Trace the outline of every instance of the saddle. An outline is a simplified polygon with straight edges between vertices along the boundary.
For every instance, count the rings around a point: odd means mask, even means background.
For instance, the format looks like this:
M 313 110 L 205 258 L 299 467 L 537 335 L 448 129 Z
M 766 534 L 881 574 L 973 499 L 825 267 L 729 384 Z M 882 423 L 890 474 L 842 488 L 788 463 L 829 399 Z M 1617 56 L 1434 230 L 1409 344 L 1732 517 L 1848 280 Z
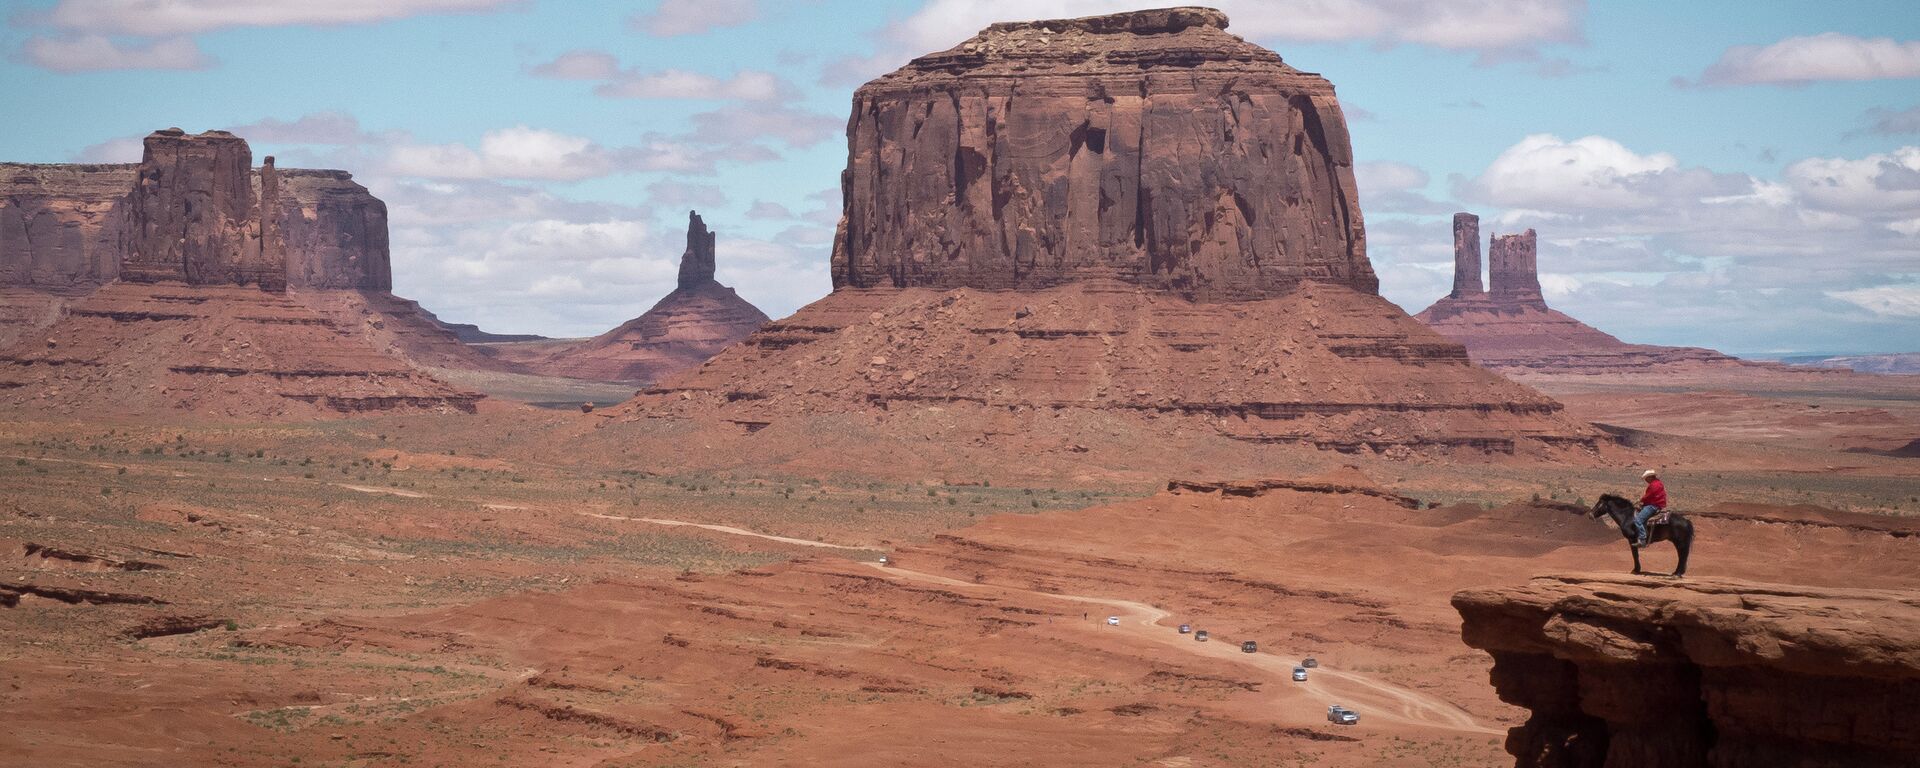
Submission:
M 1670 522 L 1671 510 L 1664 510 L 1649 519 L 1648 522 L 1649 527 L 1655 526 L 1666 525 Z

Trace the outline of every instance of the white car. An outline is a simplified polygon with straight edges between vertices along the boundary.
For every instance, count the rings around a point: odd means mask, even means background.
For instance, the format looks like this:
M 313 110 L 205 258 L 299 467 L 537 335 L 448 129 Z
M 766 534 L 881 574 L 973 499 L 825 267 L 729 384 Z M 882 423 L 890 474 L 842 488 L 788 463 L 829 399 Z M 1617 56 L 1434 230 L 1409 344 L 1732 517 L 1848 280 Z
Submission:
M 1331 705 L 1328 710 L 1328 721 L 1340 725 L 1353 725 L 1357 724 L 1359 717 L 1357 713 L 1339 705 Z
M 1305 682 L 1308 678 L 1308 673 L 1305 667 L 1297 666 L 1292 669 L 1292 680 L 1299 682 Z
M 1120 617 L 1116 616 L 1108 616 L 1106 622 L 1109 626 L 1118 626 L 1120 623 Z

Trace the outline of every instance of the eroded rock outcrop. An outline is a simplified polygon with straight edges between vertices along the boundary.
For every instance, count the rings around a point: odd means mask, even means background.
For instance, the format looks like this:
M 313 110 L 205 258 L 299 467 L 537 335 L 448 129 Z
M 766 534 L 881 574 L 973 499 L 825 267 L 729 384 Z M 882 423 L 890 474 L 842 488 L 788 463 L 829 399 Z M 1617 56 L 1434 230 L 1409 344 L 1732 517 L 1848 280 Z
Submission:
M 652 381 L 700 365 L 725 348 L 740 341 L 770 321 L 765 314 L 715 279 L 716 259 L 716 237 L 696 212 L 690 212 L 686 247 L 679 266 L 677 287 L 642 315 L 580 345 L 527 364 L 537 371 L 561 376 L 612 381 Z
M 1479 238 L 1479 217 L 1473 213 L 1461 212 L 1454 215 L 1453 220 L 1455 270 L 1453 288 L 1450 298 L 1458 299 L 1482 295 L 1484 291 L 1481 275 L 1481 254 Z
M 1464 642 L 1493 654 L 1492 683 L 1503 700 L 1531 710 L 1529 721 L 1511 730 L 1506 743 L 1519 768 L 1599 768 L 1606 766 L 1757 768 L 1828 765 L 1869 768 L 1920 765 L 1920 732 L 1910 724 L 1920 709 L 1920 603 L 1911 592 L 1814 588 L 1719 579 L 1677 581 L 1612 575 L 1569 575 L 1537 578 L 1523 586 L 1463 591 L 1452 599 L 1462 617 Z
M 176 128 L 156 132 L 146 137 L 136 184 L 127 196 L 121 279 L 134 282 L 176 281 L 194 285 L 255 285 L 267 290 L 283 290 L 286 286 L 284 255 L 261 249 L 261 207 L 254 183 L 251 152 L 245 140 L 221 130 L 191 136 Z
M 295 288 L 391 290 L 385 205 L 342 170 L 279 169 L 271 156 L 256 170 L 246 140 L 222 130 L 192 135 L 175 128 L 155 132 L 145 138 L 142 163 L 126 165 L 0 164 L 0 285 L 61 289 L 90 288 L 118 278 L 134 282 L 179 282 L 197 285 L 252 285 L 271 290 Z
M 386 353 L 359 312 L 329 312 L 315 305 L 321 301 L 357 303 L 364 297 L 356 291 L 322 292 L 319 296 L 259 290 L 251 286 L 124 283 L 113 283 L 71 303 L 61 321 L 0 353 L 0 408 L 21 408 L 36 413 L 148 413 L 179 409 L 209 416 L 244 417 L 294 417 L 392 410 L 474 411 L 482 395 L 452 387 L 416 369 L 402 355 Z
M 173 407 L 240 417 L 398 409 L 473 410 L 479 395 L 449 386 L 414 369 L 413 363 L 445 367 L 504 367 L 465 346 L 414 304 L 391 296 L 385 206 L 343 172 L 279 169 L 271 156 L 256 170 L 246 141 L 222 130 L 193 135 L 169 128 L 146 137 L 142 163 L 127 166 L 12 165 L 0 169 L 0 403 L 47 411 L 146 411 Z
M 120 233 L 125 212 L 123 205 L 138 173 L 138 165 L 48 165 L 0 163 L 0 285 L 62 289 L 93 287 L 116 278 L 120 269 Z
M 1279 296 L 1305 279 L 1341 285 L 1363 293 L 1377 292 L 1377 280 L 1367 259 L 1346 124 L 1332 87 L 1324 78 L 1289 67 L 1273 52 L 1226 33 L 1226 15 L 1205 8 L 1175 8 L 1087 18 L 995 24 L 951 50 L 926 55 L 857 89 L 848 135 L 850 161 L 842 182 L 846 210 L 833 252 L 834 285 L 843 287 L 1041 288 L 1089 278 L 1114 278 L 1200 299 L 1246 299 Z
M 1488 251 L 1488 289 L 1481 290 L 1479 217 L 1463 212 L 1454 215 L 1454 291 L 1414 317 L 1435 330 L 1464 345 L 1475 363 L 1509 372 L 1522 371 L 1589 373 L 1635 372 L 1668 368 L 1675 365 L 1742 366 L 1745 362 L 1709 349 L 1629 344 L 1546 305 L 1538 276 L 1537 235 L 1532 228 L 1517 234 L 1493 234 Z
M 706 414 L 753 426 L 807 414 L 925 409 L 960 415 L 982 431 L 1057 430 L 1048 420 L 1073 409 L 1246 441 L 1401 454 L 1426 448 L 1511 452 L 1525 445 L 1593 447 L 1598 433 L 1561 415 L 1558 402 L 1471 365 L 1461 347 L 1427 330 L 1377 295 L 1354 195 L 1345 123 L 1326 80 L 1288 68 L 1272 53 L 1228 34 L 1218 11 L 1187 8 L 992 26 L 954 50 L 922 57 L 856 92 L 832 294 L 761 330 L 701 366 L 644 392 L 627 415 Z

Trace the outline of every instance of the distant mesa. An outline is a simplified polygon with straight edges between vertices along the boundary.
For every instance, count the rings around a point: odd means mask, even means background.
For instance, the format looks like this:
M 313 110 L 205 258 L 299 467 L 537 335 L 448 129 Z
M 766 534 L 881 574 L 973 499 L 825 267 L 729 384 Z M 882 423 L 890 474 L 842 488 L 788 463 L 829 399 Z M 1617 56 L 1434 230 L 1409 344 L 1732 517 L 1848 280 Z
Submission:
M 270 156 L 256 169 L 246 141 L 223 130 L 191 135 L 175 127 L 146 136 L 141 163 L 124 165 L 0 165 L 0 345 L 0 404 L 47 410 L 187 410 L 235 416 L 315 415 L 391 409 L 472 411 L 481 396 L 446 385 L 413 365 L 499 366 L 461 345 L 414 303 L 392 296 L 385 205 L 343 171 L 279 169 Z
M 1471 365 L 1460 345 L 1434 334 L 1377 295 L 1377 279 L 1368 260 L 1346 124 L 1330 83 L 1286 65 L 1276 54 L 1225 32 L 1227 17 L 1212 9 L 1176 8 L 1073 19 L 995 24 L 948 51 L 928 54 L 857 89 L 853 99 L 842 215 L 832 254 L 833 293 L 646 392 L 625 410 L 629 419 L 677 414 L 762 426 L 809 414 L 930 412 L 1051 433 L 1056 415 L 1073 412 L 1249 441 L 1392 453 L 1428 449 L 1508 452 L 1531 446 L 1592 447 L 1597 432 L 1562 415 L 1558 402 Z
M 1841 369 L 1864 373 L 1899 375 L 1920 374 L 1920 352 L 1865 355 L 1807 356 L 1783 358 L 1781 362 L 1792 365 L 1826 369 Z
M 1503 370 L 1585 373 L 1637 372 L 1678 365 L 1739 366 L 1750 364 L 1710 349 L 1629 344 L 1547 306 L 1538 277 L 1537 234 L 1532 228 L 1516 234 L 1492 235 L 1487 254 L 1488 288 L 1482 289 L 1479 217 L 1462 211 L 1453 217 L 1455 274 L 1451 293 L 1414 317 L 1436 331 L 1464 345 L 1469 356 L 1480 365 Z
M 677 286 L 645 313 L 593 339 L 551 351 L 535 348 L 533 356 L 524 356 L 511 348 L 501 348 L 500 354 L 523 361 L 531 369 L 549 375 L 608 381 L 652 382 L 699 365 L 770 322 L 765 314 L 716 280 L 716 237 L 696 212 L 690 212 L 686 248 L 680 260 Z

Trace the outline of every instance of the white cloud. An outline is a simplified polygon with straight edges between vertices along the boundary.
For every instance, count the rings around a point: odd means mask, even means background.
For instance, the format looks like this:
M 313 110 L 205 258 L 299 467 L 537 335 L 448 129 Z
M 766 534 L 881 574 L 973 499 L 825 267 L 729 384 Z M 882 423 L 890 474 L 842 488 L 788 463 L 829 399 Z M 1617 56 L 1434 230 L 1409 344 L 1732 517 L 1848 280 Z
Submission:
M 627 72 L 618 74 L 596 88 L 595 93 L 603 97 L 614 98 L 711 100 L 718 99 L 763 102 L 783 99 L 793 95 L 792 87 L 776 76 L 765 71 L 745 70 L 724 79 L 702 73 L 670 69 L 654 73 Z
M 118 41 L 101 35 L 81 34 L 31 37 L 22 45 L 21 58 L 26 62 L 45 69 L 65 73 L 120 70 L 193 70 L 209 68 L 217 62 L 202 52 L 193 40 L 182 37 L 170 37 L 146 41 Z
M 51 10 L 23 14 L 26 23 L 96 34 L 160 37 L 191 34 L 238 27 L 264 27 L 298 25 L 336 25 L 381 22 L 427 14 L 488 12 L 526 4 L 523 0 L 255 0 L 60 0 Z
M 1893 212 L 1920 210 L 1920 147 L 1907 146 L 1888 154 L 1877 154 L 1858 159 L 1836 158 L 1809 158 L 1790 165 L 1785 174 L 1792 188 L 1812 204 L 1823 209 L 1847 213 Z
M 1424 188 L 1429 183 L 1430 177 L 1424 170 L 1409 164 L 1387 161 L 1357 163 L 1355 167 L 1356 181 L 1364 188 L 1370 186 L 1399 190 Z
M 1920 318 L 1920 284 L 1907 283 L 1877 286 L 1844 291 L 1830 292 L 1829 296 L 1860 307 L 1877 316 L 1899 318 Z
M 696 207 L 716 207 L 725 205 L 728 201 L 725 193 L 717 186 L 666 180 L 651 182 L 647 187 L 649 204 L 671 208 Z
M 1378 213 L 1401 213 L 1438 214 L 1457 209 L 1457 204 L 1430 199 L 1423 191 L 1430 183 L 1429 173 L 1415 166 L 1391 161 L 1376 161 L 1355 164 L 1355 174 L 1363 210 Z
M 739 26 L 758 18 L 759 11 L 757 0 L 663 0 L 654 12 L 638 14 L 629 20 L 629 25 L 657 37 L 668 37 L 704 33 L 716 28 Z
M 1673 169 L 1678 165 L 1672 155 L 1656 154 L 1643 156 L 1610 139 L 1593 135 L 1569 142 L 1549 134 L 1533 134 L 1502 152 L 1471 184 L 1472 194 L 1499 205 L 1514 207 L 1590 206 L 1611 208 L 1632 207 L 1643 203 L 1642 197 L 1627 187 L 1634 177 Z
M 794 148 L 811 147 L 844 131 L 845 120 L 807 110 L 776 106 L 757 106 L 731 105 L 712 111 L 693 115 L 694 131 L 690 139 L 707 143 L 750 142 L 765 138 L 777 139 Z
M 486 132 L 477 149 L 461 144 L 399 144 L 391 147 L 380 170 L 391 175 L 449 179 L 514 179 L 570 181 L 636 171 L 711 172 L 716 158 L 710 152 L 671 140 L 654 140 L 636 147 L 606 148 L 586 138 L 540 129 L 519 126 Z
M 1586 0 L 1218 0 L 1206 4 L 1228 13 L 1231 32 L 1259 42 L 1328 42 L 1361 41 L 1385 44 L 1417 44 L 1448 50 L 1531 59 L 1538 45 L 1581 41 Z M 830 66 L 825 79 L 831 82 L 857 82 L 888 71 L 915 56 L 952 47 L 992 23 L 1011 20 L 1063 18 L 1136 10 L 1141 4 L 1133 0 L 929 0 L 913 14 L 882 29 L 876 55 L 843 59 Z
M 785 206 L 779 203 L 763 200 L 755 200 L 745 215 L 749 220 L 786 220 L 794 218 L 794 214 Z
M 1791 164 L 1777 179 L 1690 166 L 1668 153 L 1638 151 L 1601 136 L 1569 141 L 1543 135 L 1525 137 L 1493 159 L 1476 178 L 1452 180 L 1466 198 L 1505 209 L 1483 212 L 1482 233 L 1539 229 L 1542 281 L 1555 307 L 1630 342 L 1705 345 L 1732 351 L 1789 348 L 1804 350 L 1867 350 L 1909 346 L 1920 301 L 1920 254 L 1907 230 L 1920 229 L 1920 147 L 1854 158 L 1814 157 Z M 1450 240 L 1443 218 L 1369 223 L 1369 246 L 1390 297 L 1416 312 L 1446 291 L 1427 271 L 1445 271 Z
M 1696 84 L 1710 86 L 1761 84 L 1795 85 L 1821 81 L 1847 81 L 1920 78 L 1920 41 L 1899 41 L 1889 38 L 1862 38 L 1839 33 L 1828 33 L 1787 38 L 1765 46 L 1736 46 L 1728 49 L 1698 77 Z
M 292 121 L 269 118 L 228 129 L 251 142 L 264 143 L 346 145 L 374 140 L 362 132 L 357 118 L 344 112 L 320 112 L 304 115 Z
M 555 79 L 578 80 L 598 80 L 611 78 L 620 73 L 618 58 L 608 52 L 586 49 L 567 51 L 553 60 L 533 67 L 530 71 L 537 76 Z
M 1462 187 L 1461 195 L 1508 207 L 1556 209 L 1571 208 L 1639 208 L 1658 204 L 1659 198 L 1651 188 L 1663 175 L 1675 171 L 1679 165 L 1672 155 L 1661 153 L 1641 155 L 1606 137 L 1590 136 L 1570 141 L 1549 134 L 1532 134 L 1502 152 L 1478 177 Z
M 73 162 L 114 164 L 137 163 L 142 159 L 144 152 L 143 139 L 131 137 L 122 137 L 87 146 L 73 156 Z

